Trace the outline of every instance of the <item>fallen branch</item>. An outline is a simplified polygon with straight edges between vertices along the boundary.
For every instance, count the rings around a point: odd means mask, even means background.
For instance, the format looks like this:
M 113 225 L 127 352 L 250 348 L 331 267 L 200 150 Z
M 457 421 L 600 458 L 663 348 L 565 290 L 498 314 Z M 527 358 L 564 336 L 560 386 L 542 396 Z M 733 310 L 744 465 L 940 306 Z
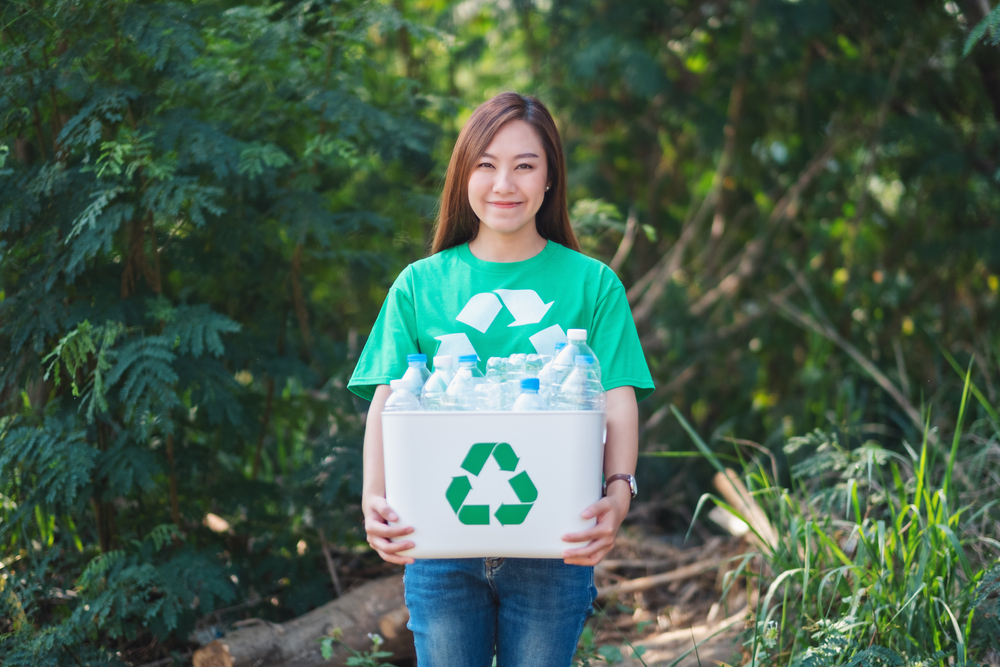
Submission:
M 744 621 L 749 611 L 749 607 L 744 607 L 743 609 L 720 621 L 713 623 L 709 623 L 684 629 L 665 632 L 642 640 L 641 644 L 646 647 L 663 646 L 677 642 L 706 639 L 722 630 L 734 625 L 741 621 Z M 643 655 L 643 659 L 651 663 L 657 660 L 651 652 Z
M 739 516 L 754 531 L 747 534 L 758 548 L 767 547 L 772 551 L 777 547 L 778 541 L 777 534 L 763 510 L 754 499 L 735 471 L 726 467 L 725 472 L 718 472 L 713 479 L 713 484 L 729 505 L 738 512 Z
M 724 559 L 711 559 L 696 562 L 669 572 L 630 580 L 599 588 L 598 593 L 599 600 L 615 596 L 643 591 L 668 583 L 692 578 L 717 567 L 722 563 Z
M 322 665 L 343 665 L 350 655 L 343 646 L 335 644 L 332 661 L 325 661 L 320 652 L 320 640 L 339 630 L 342 643 L 353 650 L 364 651 L 371 649 L 370 633 L 380 633 L 385 639 L 382 649 L 393 653 L 395 659 L 405 659 L 414 655 L 412 634 L 404 627 L 409 617 L 405 610 L 402 577 L 396 575 L 366 583 L 321 607 L 282 624 L 262 623 L 238 629 L 196 651 L 193 657 L 193 667 L 247 667 L 261 665 L 272 667 L 312 667 Z
M 625 559 L 616 560 L 608 559 L 601 562 L 596 568 L 606 571 L 611 571 L 621 569 L 663 569 L 677 564 L 677 560 L 671 559 L 639 560 Z

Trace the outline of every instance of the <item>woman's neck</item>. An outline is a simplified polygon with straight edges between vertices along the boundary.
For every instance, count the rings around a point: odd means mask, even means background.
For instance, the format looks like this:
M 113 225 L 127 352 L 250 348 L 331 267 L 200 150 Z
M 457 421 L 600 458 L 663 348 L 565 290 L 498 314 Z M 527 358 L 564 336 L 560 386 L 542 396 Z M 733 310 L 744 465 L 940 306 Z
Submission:
M 470 250 L 475 257 L 484 261 L 503 263 L 523 261 L 536 256 L 546 247 L 548 241 L 539 235 L 534 225 L 526 226 L 514 234 L 506 234 L 498 233 L 481 224 L 477 236 L 468 243 Z

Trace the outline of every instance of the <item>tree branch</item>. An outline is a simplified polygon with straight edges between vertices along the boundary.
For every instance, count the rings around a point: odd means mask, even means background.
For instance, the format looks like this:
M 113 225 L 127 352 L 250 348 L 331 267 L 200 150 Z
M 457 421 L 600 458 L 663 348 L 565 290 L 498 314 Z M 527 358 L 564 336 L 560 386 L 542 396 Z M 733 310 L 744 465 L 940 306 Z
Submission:
M 802 172 L 797 180 L 778 202 L 768 218 L 764 231 L 744 247 L 735 270 L 723 278 L 718 285 L 707 292 L 691 307 L 691 312 L 696 316 L 701 316 L 722 297 L 734 295 L 744 281 L 755 272 L 765 250 L 765 240 L 767 235 L 776 231 L 780 224 L 797 213 L 799 197 L 825 167 L 834 149 L 834 143 L 831 137 Z
M 826 338 L 842 349 L 875 380 L 877 384 L 885 390 L 902 409 L 911 422 L 922 432 L 924 428 L 924 423 L 919 412 L 885 374 L 879 369 L 854 346 L 829 325 L 820 323 L 791 304 L 786 298 L 773 295 L 770 300 L 789 320 Z
M 609 267 L 617 273 L 633 246 L 637 227 L 637 213 L 634 204 L 629 210 L 624 235 L 615 254 L 609 263 Z
M 657 304 L 673 274 L 680 268 L 684 253 L 702 223 L 713 209 L 721 216 L 721 191 L 732 162 L 736 144 L 736 136 L 746 90 L 749 60 L 752 54 L 752 23 L 757 0 L 751 0 L 747 9 L 741 41 L 737 78 L 732 88 L 727 113 L 727 124 L 724 129 L 725 143 L 708 192 L 698 208 L 685 222 L 678 240 L 668 252 L 659 270 L 651 280 L 639 303 L 633 309 L 633 317 L 637 325 L 648 319 Z

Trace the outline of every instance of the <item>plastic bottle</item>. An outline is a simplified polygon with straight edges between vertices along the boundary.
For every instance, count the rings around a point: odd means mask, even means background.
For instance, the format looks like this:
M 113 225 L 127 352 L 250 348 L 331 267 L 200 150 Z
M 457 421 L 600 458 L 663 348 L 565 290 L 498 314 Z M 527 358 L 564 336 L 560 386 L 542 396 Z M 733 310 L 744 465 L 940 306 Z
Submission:
M 594 357 L 590 355 L 576 355 L 574 369 L 559 386 L 555 396 L 555 408 L 561 410 L 604 411 L 606 404 L 606 397 L 597 371 Z
M 559 383 L 560 378 L 553 367 L 555 359 L 566 344 L 561 342 L 555 345 L 555 356 L 548 358 L 537 376 L 539 380 L 539 395 L 545 403 L 551 407 L 553 394 Z
M 528 354 L 525 359 L 525 366 L 524 373 L 526 378 L 537 378 L 544 365 L 544 363 L 542 355 L 534 354 Z
M 477 391 L 477 387 L 485 381 L 485 377 L 477 367 L 478 355 L 461 355 L 459 359 L 459 369 L 447 389 L 447 401 L 449 409 L 458 410 L 484 410 L 481 399 L 482 393 Z
M 436 411 L 448 409 L 447 388 L 455 374 L 453 369 L 454 357 L 450 355 L 434 356 L 434 371 L 423 385 L 420 396 L 421 406 L 426 410 Z
M 538 392 L 539 383 L 537 378 L 525 378 L 520 381 L 521 392 L 513 406 L 513 411 L 517 412 L 534 411 L 539 411 L 547 409 Z
M 505 410 L 509 408 L 506 398 L 507 394 L 505 386 L 506 380 L 506 359 L 501 357 L 490 357 L 487 363 L 487 371 L 485 377 L 485 382 L 481 383 L 476 389 L 482 393 L 482 409 L 494 411 Z
M 404 379 L 397 379 L 390 382 L 392 393 L 387 400 L 383 409 L 386 412 L 419 411 L 421 407 L 419 402 L 410 389 L 410 383 Z
M 408 368 L 401 379 L 405 381 L 413 394 L 419 399 L 422 388 L 431 374 L 426 364 L 427 360 L 426 354 L 411 354 L 407 355 Z
M 433 358 L 435 372 L 441 370 L 447 381 L 447 385 L 454 376 L 458 367 L 456 358 L 451 355 L 438 355 Z
M 507 361 L 506 400 L 508 405 L 512 405 L 520 393 L 520 381 L 525 377 L 525 354 L 511 354 Z
M 575 358 L 579 355 L 587 355 L 594 358 L 596 371 L 600 378 L 600 366 L 598 358 L 591 348 L 587 344 L 587 330 L 583 329 L 568 329 L 567 334 L 568 341 L 552 362 L 554 366 L 566 372 L 566 374 L 571 371 L 575 364 Z

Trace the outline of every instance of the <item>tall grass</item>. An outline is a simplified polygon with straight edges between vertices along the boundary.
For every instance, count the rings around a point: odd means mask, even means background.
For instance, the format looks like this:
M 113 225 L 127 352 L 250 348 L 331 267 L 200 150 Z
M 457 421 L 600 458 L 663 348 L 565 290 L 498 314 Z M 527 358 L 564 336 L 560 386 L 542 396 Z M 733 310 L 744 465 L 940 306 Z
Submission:
M 819 431 L 789 440 L 784 450 L 791 461 L 791 489 L 777 485 L 771 461 L 750 460 L 743 474 L 748 489 L 767 514 L 778 535 L 776 543 L 762 546 L 760 575 L 745 566 L 736 574 L 758 579 L 747 585 L 759 591 L 744 658 L 747 664 L 816 667 L 827 665 L 862 665 L 973 664 L 1000 643 L 1000 560 L 1000 515 L 995 497 L 984 498 L 979 486 L 984 481 L 997 482 L 1000 469 L 1000 436 L 996 421 L 989 419 L 974 425 L 978 432 L 962 436 L 971 384 L 968 373 L 950 450 L 935 444 L 929 422 L 918 452 L 904 443 L 905 453 L 891 451 L 870 440 L 857 446 L 843 430 Z M 721 463 L 678 412 L 674 411 L 701 451 L 721 470 Z M 697 511 L 710 499 L 739 516 L 739 512 L 714 495 L 705 494 Z

